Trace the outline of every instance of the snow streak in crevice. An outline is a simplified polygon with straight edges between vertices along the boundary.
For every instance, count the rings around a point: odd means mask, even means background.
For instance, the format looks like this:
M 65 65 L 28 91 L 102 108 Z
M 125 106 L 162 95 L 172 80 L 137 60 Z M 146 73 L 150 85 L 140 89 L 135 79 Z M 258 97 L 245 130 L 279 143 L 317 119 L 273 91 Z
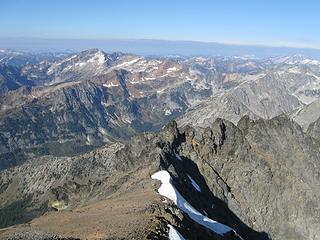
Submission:
M 203 226 L 222 236 L 227 233 L 233 232 L 237 235 L 242 239 L 233 229 L 228 226 L 213 220 L 205 216 L 198 211 L 185 200 L 185 199 L 172 184 L 172 180 L 170 174 L 166 171 L 162 170 L 152 175 L 151 178 L 157 180 L 161 181 L 162 184 L 158 190 L 159 194 L 171 200 L 175 203 L 177 207 L 190 217 L 194 221 Z

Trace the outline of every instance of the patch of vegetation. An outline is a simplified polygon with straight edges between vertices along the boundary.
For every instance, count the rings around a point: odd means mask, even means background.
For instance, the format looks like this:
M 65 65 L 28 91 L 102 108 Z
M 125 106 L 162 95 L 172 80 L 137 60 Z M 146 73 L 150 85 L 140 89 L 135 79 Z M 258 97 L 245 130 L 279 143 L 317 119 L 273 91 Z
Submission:
M 43 214 L 47 211 L 48 207 L 47 201 L 40 206 L 36 208 L 32 202 L 31 196 L 27 198 L 22 200 L 20 200 L 16 201 L 0 209 L 0 228 L 2 228 L 7 227 L 12 225 L 26 223 L 30 221 L 34 218 L 39 216 Z
M 23 151 L 19 149 L 16 150 L 12 152 L 6 153 L 0 155 L 0 170 L 3 169 L 4 169 L 19 165 L 26 161 L 27 157 Z

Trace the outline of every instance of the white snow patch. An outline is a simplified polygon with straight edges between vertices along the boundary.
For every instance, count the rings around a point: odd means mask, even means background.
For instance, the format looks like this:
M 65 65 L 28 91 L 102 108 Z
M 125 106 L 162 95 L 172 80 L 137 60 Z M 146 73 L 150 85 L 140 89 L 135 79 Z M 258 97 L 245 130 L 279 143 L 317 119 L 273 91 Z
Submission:
M 147 81 L 154 80 L 155 80 L 155 77 L 145 77 L 144 79 Z
M 35 74 L 31 74 L 30 77 L 35 78 L 37 78 L 39 76 Z
M 156 66 L 151 68 L 147 70 L 145 71 L 147 72 L 151 72 L 157 70 L 158 70 L 158 68 L 160 67 Z
M 139 81 L 130 81 L 131 84 L 138 84 L 142 82 Z
M 291 73 L 302 74 L 302 72 L 300 68 L 298 67 L 295 67 L 288 69 L 288 72 Z
M 186 77 L 186 80 L 190 81 L 188 80 L 194 80 L 196 78 L 191 78 L 188 74 Z
M 168 76 L 167 72 L 166 74 L 164 74 L 160 76 L 157 77 L 159 78 L 167 77 Z
M 85 63 L 87 62 L 78 62 L 80 63 L 76 63 L 75 66 L 78 67 L 82 67 L 87 64 Z
M 87 61 L 89 63 L 96 63 L 100 65 L 105 63 L 106 60 L 104 54 L 101 52 L 97 52 L 92 58 Z
M 124 116 L 123 121 L 124 123 L 128 123 L 131 124 L 132 122 L 130 118 L 125 118 Z
M 53 68 L 51 67 L 50 67 L 47 72 L 48 76 L 49 75 L 53 72 Z
M 179 156 L 181 155 L 175 154 L 176 158 L 181 161 L 182 161 L 182 158 Z
M 187 214 L 190 218 L 199 224 L 211 230 L 220 235 L 223 235 L 229 232 L 233 232 L 237 234 L 233 229 L 226 225 L 222 224 L 207 217 L 202 214 L 190 205 L 176 189 L 172 184 L 172 180 L 170 175 L 167 171 L 163 170 L 152 175 L 151 178 L 161 181 L 162 184 L 158 190 L 159 194 L 170 199 L 175 203 L 177 207 Z
M 62 61 L 62 62 L 66 62 L 71 60 L 77 57 L 77 55 L 74 55 L 70 57 Z
M 92 143 L 94 140 L 93 136 L 89 135 L 87 135 L 86 140 L 87 140 L 86 143 L 88 145 L 92 144 Z
M 170 67 L 172 68 L 168 68 L 167 71 L 166 69 L 167 73 L 173 72 L 179 70 L 175 67 Z
M 127 61 L 122 63 L 115 66 L 115 68 L 119 68 L 129 66 L 133 64 L 142 59 L 142 57 L 138 58 L 136 58 L 130 61 Z
M 163 89 L 159 90 L 157 90 L 157 93 L 159 94 L 166 90 L 166 88 Z
M 108 107 L 109 105 L 107 103 L 103 102 L 101 102 L 102 105 Z
M 120 85 L 118 84 L 113 84 L 112 82 L 108 84 L 103 84 L 104 87 L 108 88 L 112 87 L 116 87 Z
M 170 111 L 172 110 L 168 109 L 166 110 L 165 111 L 165 115 L 167 116 L 173 113 Z
M 103 135 L 107 135 L 108 131 L 104 128 L 100 127 L 98 129 L 101 134 Z
M 185 239 L 172 225 L 168 224 L 167 226 L 169 227 L 169 231 L 168 234 L 169 240 L 185 240 Z
M 74 55 L 66 59 L 64 59 L 60 61 L 55 63 L 48 69 L 47 74 L 50 74 L 57 68 L 61 65 L 67 62 L 69 62 L 73 59 L 77 57 L 77 55 Z M 77 65 L 76 63 L 75 65 Z
M 196 57 L 195 60 L 197 62 L 204 62 L 207 60 L 205 58 L 201 57 Z
M 201 188 L 200 187 L 191 176 L 187 175 L 189 179 L 191 182 L 191 183 L 198 192 L 201 192 Z
M 302 61 L 303 64 L 318 65 L 320 65 L 320 61 L 315 60 L 311 59 L 306 59 Z
M 72 70 L 72 65 L 67 66 L 66 68 L 64 68 L 62 72 L 66 72 L 70 70 L 71 68 Z

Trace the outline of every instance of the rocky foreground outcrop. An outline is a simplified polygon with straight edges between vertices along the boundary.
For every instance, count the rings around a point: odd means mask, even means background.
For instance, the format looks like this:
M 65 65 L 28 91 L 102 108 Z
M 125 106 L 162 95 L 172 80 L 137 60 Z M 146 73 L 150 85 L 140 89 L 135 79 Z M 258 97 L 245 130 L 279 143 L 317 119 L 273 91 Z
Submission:
M 64 234 L 64 237 L 83 237 L 91 231 L 100 234 L 100 239 L 126 239 L 167 239 L 169 229 L 168 224 L 176 229 L 187 239 L 293 239 L 320 239 L 320 225 L 320 160 L 320 141 L 304 132 L 300 126 L 285 116 L 281 116 L 268 120 L 252 120 L 247 117 L 242 118 L 237 125 L 219 118 L 207 129 L 197 129 L 187 126 L 179 130 L 175 121 L 157 133 L 148 133 L 132 138 L 129 144 L 115 144 L 75 157 L 56 157 L 46 156 L 32 160 L 17 167 L 5 170 L 0 173 L 0 192 L 1 216 L 11 215 L 1 219 L 2 227 L 20 223 L 15 216 L 24 216 L 24 222 L 40 215 L 48 210 L 48 206 L 59 210 L 34 219 L 29 225 L 19 225 L 0 231 L 0 235 L 9 238 L 20 231 L 41 231 L 52 234 Z M 170 173 L 173 185 L 191 206 L 205 216 L 234 229 L 237 234 L 220 235 L 197 223 L 185 212 L 171 201 L 162 197 L 156 192 L 161 183 L 151 179 L 151 175 L 160 170 L 164 170 Z M 112 202 L 122 202 L 118 199 L 122 199 L 123 206 L 114 216 L 127 216 L 132 219 L 136 216 L 146 221 L 133 221 L 130 228 L 125 228 L 117 218 L 99 217 L 99 213 L 116 211 Z M 53 226 L 73 226 L 70 219 L 78 219 L 83 218 L 81 230 L 75 226 L 72 232 Z M 8 211 L 21 199 L 28 204 L 19 204 L 20 208 L 13 212 Z M 123 199 L 130 199 L 133 207 L 128 210 L 129 201 Z M 89 218 L 90 213 L 94 213 L 95 218 Z M 111 236 L 111 229 L 116 229 Z

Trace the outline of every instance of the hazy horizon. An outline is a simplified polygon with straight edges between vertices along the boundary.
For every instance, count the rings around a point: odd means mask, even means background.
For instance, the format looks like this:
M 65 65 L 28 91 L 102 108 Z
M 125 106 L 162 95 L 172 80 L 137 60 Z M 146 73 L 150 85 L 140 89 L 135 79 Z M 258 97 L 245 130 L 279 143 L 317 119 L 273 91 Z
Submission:
M 208 42 L 185 40 L 139 39 L 79 39 L 31 38 L 8 38 L 0 37 L 0 48 L 4 49 L 8 49 L 33 52 L 39 52 L 76 51 L 80 51 L 92 48 L 98 48 L 108 52 L 122 52 L 145 55 L 170 55 L 191 56 L 195 55 L 206 56 L 250 56 L 259 58 L 288 55 L 300 54 L 309 57 L 320 59 L 320 49 L 310 48 L 298 48 L 282 46 L 253 45 L 241 44 L 236 44 L 213 42 Z

